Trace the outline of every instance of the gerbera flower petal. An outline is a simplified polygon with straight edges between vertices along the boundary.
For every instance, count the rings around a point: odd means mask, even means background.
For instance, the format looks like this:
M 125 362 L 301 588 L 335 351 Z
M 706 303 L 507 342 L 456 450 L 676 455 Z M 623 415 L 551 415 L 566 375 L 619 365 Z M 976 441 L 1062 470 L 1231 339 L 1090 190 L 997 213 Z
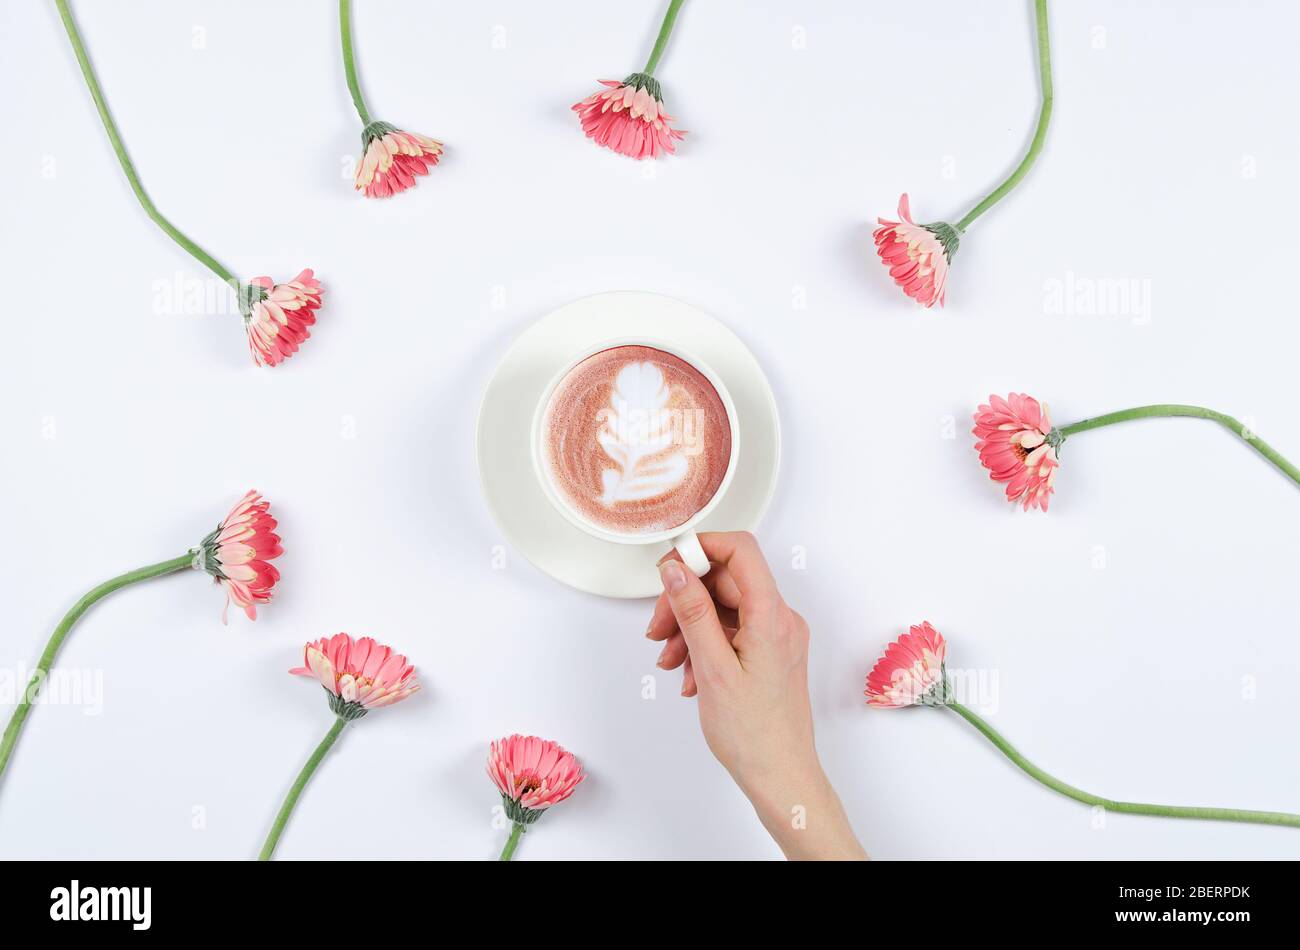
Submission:
M 491 743 L 487 765 L 487 774 L 503 797 L 509 817 L 514 821 L 526 824 L 536 820 L 544 810 L 567 799 L 585 777 L 581 764 L 573 755 L 554 742 L 536 737 L 515 734 Z
M 279 537 L 275 532 L 277 521 L 269 512 L 269 505 L 257 491 L 249 491 L 234 507 L 221 524 L 202 541 L 198 550 L 202 566 L 227 593 L 227 607 L 232 603 L 244 611 L 250 620 L 256 619 L 256 606 L 270 602 L 273 588 L 280 578 L 278 570 L 267 562 L 283 553 Z
M 283 284 L 273 284 L 268 276 L 251 280 L 244 292 L 243 308 L 251 355 L 258 366 L 276 366 L 294 354 L 302 343 L 310 337 L 309 327 L 316 322 L 315 311 L 322 306 L 323 290 L 312 269 L 305 269 L 291 281 Z
M 880 218 L 873 234 L 877 254 L 895 282 L 906 294 L 928 309 L 936 304 L 944 306 L 949 264 L 959 243 L 957 230 L 944 222 L 928 225 L 918 225 L 912 221 L 908 194 L 903 194 L 899 200 L 898 221 Z
M 672 127 L 673 118 L 665 110 L 657 80 L 643 74 L 633 74 L 621 83 L 611 80 L 599 80 L 606 88 L 573 105 L 572 109 L 578 116 L 586 136 L 598 145 L 639 160 L 675 153 L 675 144 L 687 134 Z
M 974 416 L 975 447 L 982 465 L 989 471 L 991 480 L 1006 484 L 1006 496 L 1009 501 L 1021 503 L 1024 511 L 1034 507 L 1047 512 L 1058 466 L 1057 447 L 1060 443 L 1059 435 L 1054 436 L 1048 407 L 1027 394 L 1011 393 L 1005 399 L 991 394 L 988 403 L 980 406 Z
M 924 702 L 941 702 L 947 698 L 947 684 L 945 667 L 946 644 L 941 634 L 928 622 L 913 626 L 886 649 L 867 677 L 865 694 L 869 705 L 887 708 L 900 708 Z
M 414 667 L 400 654 L 368 637 L 356 639 L 345 633 L 306 644 L 304 666 L 291 669 L 290 674 L 311 676 L 319 680 L 331 694 L 331 709 L 343 718 L 355 719 L 372 709 L 392 704 L 410 696 L 421 689 Z
M 383 122 L 373 122 L 362 132 L 363 154 L 355 176 L 355 188 L 368 198 L 389 197 L 413 187 L 418 177 L 426 175 L 440 160 L 443 150 L 442 144 L 431 138 L 402 130 Z

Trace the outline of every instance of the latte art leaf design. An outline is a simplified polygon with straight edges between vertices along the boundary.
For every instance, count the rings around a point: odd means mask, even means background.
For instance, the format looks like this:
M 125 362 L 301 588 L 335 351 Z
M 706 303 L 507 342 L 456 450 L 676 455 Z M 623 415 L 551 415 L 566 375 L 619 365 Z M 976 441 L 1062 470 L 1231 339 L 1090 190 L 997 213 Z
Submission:
M 610 401 L 611 407 L 600 412 L 601 427 L 597 434 L 598 444 L 617 467 L 602 471 L 603 493 L 600 500 L 606 507 L 621 502 L 642 500 L 662 495 L 680 484 L 688 474 L 690 463 L 682 451 L 665 454 L 674 445 L 674 427 L 668 407 L 671 391 L 660 369 L 650 362 L 628 363 L 616 376 Z

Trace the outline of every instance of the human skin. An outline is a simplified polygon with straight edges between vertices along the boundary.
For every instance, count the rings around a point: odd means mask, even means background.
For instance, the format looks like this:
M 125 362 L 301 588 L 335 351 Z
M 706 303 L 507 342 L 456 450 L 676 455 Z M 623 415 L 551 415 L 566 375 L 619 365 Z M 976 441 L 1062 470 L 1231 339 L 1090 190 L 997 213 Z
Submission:
M 809 628 L 805 620 L 785 603 L 756 540 L 749 533 L 703 533 L 698 540 L 714 566 L 704 578 L 697 578 L 672 555 L 659 564 L 664 590 L 656 602 L 646 637 L 664 644 L 657 665 L 666 670 L 684 668 L 682 696 L 696 697 L 701 727 L 708 746 L 754 806 L 759 819 L 789 860 L 855 860 L 867 857 L 816 754 L 807 679 Z

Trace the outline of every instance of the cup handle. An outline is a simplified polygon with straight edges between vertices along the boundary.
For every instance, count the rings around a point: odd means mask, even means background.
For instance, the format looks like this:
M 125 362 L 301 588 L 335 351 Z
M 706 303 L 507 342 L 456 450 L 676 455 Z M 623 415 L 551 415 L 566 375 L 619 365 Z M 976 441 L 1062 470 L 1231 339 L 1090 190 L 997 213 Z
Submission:
M 673 545 L 685 565 L 697 576 L 703 576 L 709 572 L 711 564 L 700 543 L 696 531 L 689 531 L 673 539 Z

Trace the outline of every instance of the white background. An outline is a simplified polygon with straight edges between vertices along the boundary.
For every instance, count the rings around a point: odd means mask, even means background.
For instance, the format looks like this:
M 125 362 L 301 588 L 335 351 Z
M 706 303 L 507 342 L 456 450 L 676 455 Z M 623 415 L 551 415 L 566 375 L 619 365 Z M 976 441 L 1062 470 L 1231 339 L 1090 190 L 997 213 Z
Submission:
M 1298 250 L 1297 9 L 1290 3 L 1053 3 L 1056 116 L 1041 161 L 1023 186 L 970 230 L 954 263 L 946 310 L 919 311 L 894 288 L 872 254 L 871 225 L 909 190 L 918 220 L 956 219 L 1015 165 L 1038 106 L 1031 3 L 688 2 L 660 71 L 670 109 L 690 132 L 677 157 L 646 167 L 589 144 L 568 105 L 645 62 L 664 3 L 357 3 L 357 61 L 374 115 L 447 142 L 446 160 L 412 192 L 380 204 L 355 197 L 343 171 L 359 144 L 329 2 L 76 2 L 74 11 L 133 158 L 160 208 L 240 275 L 287 279 L 311 265 L 328 288 L 313 339 L 279 370 L 252 367 L 238 317 L 161 306 L 159 288 L 205 275 L 140 213 L 113 158 L 52 3 L 5 2 L 0 11 L 0 201 L 7 331 L 0 362 L 5 530 L 0 668 L 18 676 L 78 595 L 110 575 L 185 552 L 252 486 L 271 498 L 284 541 L 283 582 L 257 622 L 220 623 L 221 594 L 196 574 L 153 581 L 110 597 L 75 628 L 58 666 L 104 674 L 103 712 L 37 707 L 0 788 L 0 850 L 6 857 L 252 857 L 295 773 L 331 722 L 319 687 L 286 675 L 307 639 L 343 630 L 393 643 L 417 663 L 426 691 L 349 729 L 304 796 L 280 846 L 283 858 L 494 857 L 502 842 L 483 765 L 488 740 L 515 730 L 556 738 L 582 757 L 591 778 L 525 838 L 519 857 L 771 858 L 779 854 L 699 737 L 695 711 L 642 636 L 650 604 L 605 601 L 563 588 L 507 550 L 479 495 L 472 442 L 477 399 L 510 339 L 544 313 L 580 295 L 627 288 L 672 294 L 719 316 L 751 346 L 774 384 L 786 424 L 782 482 L 760 534 L 788 600 L 809 617 L 819 750 L 867 849 L 878 858 L 1296 856 L 1300 837 L 1285 829 L 1109 816 L 1106 821 L 1032 783 L 957 717 L 939 710 L 871 711 L 862 706 L 863 677 L 886 642 L 928 617 L 949 637 L 951 665 L 998 677 L 991 721 L 1036 762 L 1068 781 L 1112 798 L 1300 811 L 1297 718 L 1300 490 L 1211 423 L 1167 419 L 1079 435 L 1067 445 L 1050 515 L 1013 510 L 978 466 L 967 420 L 990 391 L 1026 390 L 1050 402 L 1057 423 L 1146 402 L 1188 401 L 1240 415 L 1293 460 L 1300 457 L 1294 366 L 1300 334 L 1289 283 Z M 1068 281 L 1139 280 L 1151 304 L 1122 314 L 1053 314 L 1050 288 Z

